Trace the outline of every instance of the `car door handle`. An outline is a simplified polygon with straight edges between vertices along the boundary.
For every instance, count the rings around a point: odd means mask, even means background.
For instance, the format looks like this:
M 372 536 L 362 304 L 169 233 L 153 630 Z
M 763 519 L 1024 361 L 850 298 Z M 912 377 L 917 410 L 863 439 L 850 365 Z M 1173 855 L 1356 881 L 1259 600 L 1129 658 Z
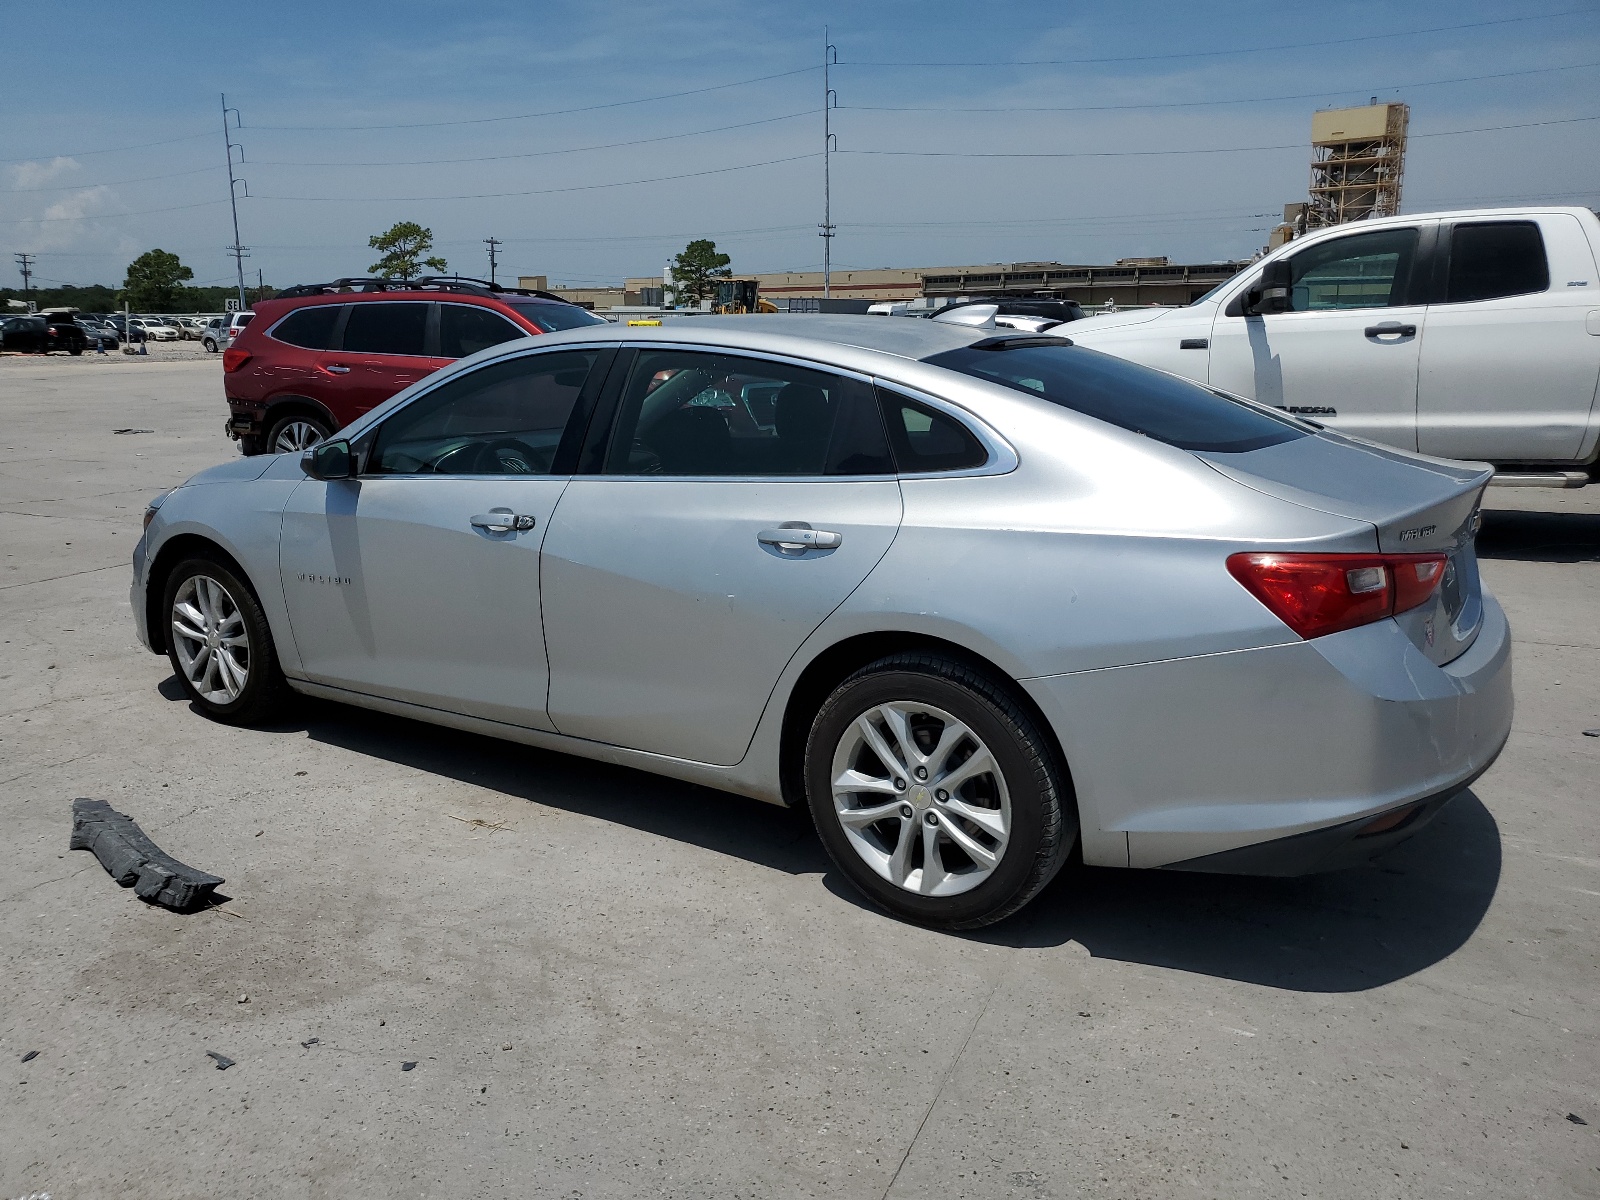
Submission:
M 1380 324 L 1366 327 L 1363 334 L 1369 338 L 1387 335 L 1397 335 L 1404 338 L 1414 337 L 1416 333 L 1416 326 L 1412 324 L 1403 324 L 1396 322 L 1387 322 Z
M 818 549 L 834 549 L 842 545 L 842 533 L 814 529 L 803 523 L 796 522 L 783 525 L 776 529 L 764 529 L 757 533 L 758 542 L 786 551 Z
M 324 370 L 330 373 L 339 374 L 350 373 L 351 367 L 338 364 L 332 364 L 323 366 Z
M 470 523 L 473 527 L 496 533 L 531 531 L 536 525 L 536 519 L 533 515 L 515 514 L 509 509 L 494 509 L 490 513 L 471 516 Z

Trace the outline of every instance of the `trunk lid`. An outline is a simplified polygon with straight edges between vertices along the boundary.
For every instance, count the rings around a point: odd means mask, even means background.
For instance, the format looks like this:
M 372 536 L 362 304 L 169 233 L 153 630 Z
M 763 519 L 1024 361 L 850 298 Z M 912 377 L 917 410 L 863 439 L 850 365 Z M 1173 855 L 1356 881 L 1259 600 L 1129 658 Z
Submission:
M 1245 453 L 1223 454 L 1201 452 L 1197 455 L 1220 473 L 1247 487 L 1308 508 L 1369 523 L 1375 528 L 1377 548 L 1382 553 L 1442 552 L 1448 555 L 1443 581 L 1433 600 L 1394 619 L 1432 662 L 1443 665 L 1465 651 L 1476 637 L 1482 616 L 1481 589 L 1474 548 L 1483 491 L 1494 471 L 1490 466 L 1427 458 L 1325 431 L 1320 434 Z

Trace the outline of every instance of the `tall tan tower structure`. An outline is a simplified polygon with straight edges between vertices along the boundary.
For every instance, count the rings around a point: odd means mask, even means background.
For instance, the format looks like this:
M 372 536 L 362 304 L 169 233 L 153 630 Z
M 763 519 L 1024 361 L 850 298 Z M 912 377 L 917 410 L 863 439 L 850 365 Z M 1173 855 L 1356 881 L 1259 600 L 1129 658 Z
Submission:
M 1326 227 L 1364 218 L 1397 215 L 1400 206 L 1409 106 L 1396 102 L 1318 112 L 1313 115 L 1310 202 L 1304 217 L 1306 228 Z

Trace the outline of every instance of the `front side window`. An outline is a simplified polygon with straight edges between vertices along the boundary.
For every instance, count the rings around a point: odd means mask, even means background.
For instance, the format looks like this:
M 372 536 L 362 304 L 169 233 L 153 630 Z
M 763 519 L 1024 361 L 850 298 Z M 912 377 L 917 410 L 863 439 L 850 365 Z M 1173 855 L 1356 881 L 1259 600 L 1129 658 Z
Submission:
M 1550 281 L 1546 253 L 1538 225 L 1532 221 L 1459 224 L 1452 230 L 1446 302 L 1466 302 L 1542 292 L 1548 289 Z
M 870 386 L 860 381 L 767 360 L 702 352 L 666 350 L 639 352 L 624 390 L 605 466 L 607 474 L 678 476 L 799 476 L 889 474 L 893 470 Z
M 525 332 L 497 313 L 479 306 L 448 303 L 440 306 L 440 357 L 461 358 L 498 344 L 527 336 Z
M 1290 259 L 1292 274 L 1291 311 L 1298 312 L 1389 307 L 1407 303 L 1406 291 L 1418 238 L 1416 228 L 1380 230 L 1335 239 L 1308 248 Z
M 587 350 L 526 356 L 490 363 L 450 380 L 408 404 L 382 423 L 369 459 L 368 474 L 539 475 L 551 473 L 556 452 L 599 352 Z
M 332 338 L 342 306 L 324 304 L 303 308 L 288 315 L 272 329 L 270 336 L 276 340 L 302 348 L 324 350 L 332 348 Z
M 354 304 L 346 325 L 342 349 L 347 352 L 418 356 L 424 354 L 424 341 L 428 304 L 424 302 L 374 302 Z
M 1176 376 L 1062 341 L 1060 345 L 1018 345 L 1011 348 L 963 348 L 931 356 L 926 362 L 1019 391 L 1178 448 L 1221 453 L 1252 451 L 1307 436 L 1307 430 L 1288 417 L 1278 417 Z

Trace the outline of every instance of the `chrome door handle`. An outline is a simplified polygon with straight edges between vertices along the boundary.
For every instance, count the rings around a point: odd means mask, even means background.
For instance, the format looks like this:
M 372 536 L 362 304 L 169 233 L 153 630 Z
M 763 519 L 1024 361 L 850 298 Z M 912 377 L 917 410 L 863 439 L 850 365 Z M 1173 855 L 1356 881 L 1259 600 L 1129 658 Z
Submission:
M 785 523 L 777 529 L 764 529 L 757 533 L 758 542 L 789 552 L 817 549 L 833 549 L 842 545 L 842 533 L 813 529 L 803 522 Z
M 339 374 L 349 373 L 351 367 L 335 364 L 324 366 L 324 370 L 330 373 Z
M 1413 337 L 1416 333 L 1416 326 L 1412 324 L 1403 324 L 1396 322 L 1387 322 L 1380 324 L 1366 327 L 1363 334 L 1368 338 L 1386 335 L 1398 335 L 1402 337 Z
M 536 525 L 536 519 L 533 515 L 514 514 L 510 509 L 493 509 L 490 513 L 471 516 L 470 523 L 473 527 L 496 533 L 531 531 Z

